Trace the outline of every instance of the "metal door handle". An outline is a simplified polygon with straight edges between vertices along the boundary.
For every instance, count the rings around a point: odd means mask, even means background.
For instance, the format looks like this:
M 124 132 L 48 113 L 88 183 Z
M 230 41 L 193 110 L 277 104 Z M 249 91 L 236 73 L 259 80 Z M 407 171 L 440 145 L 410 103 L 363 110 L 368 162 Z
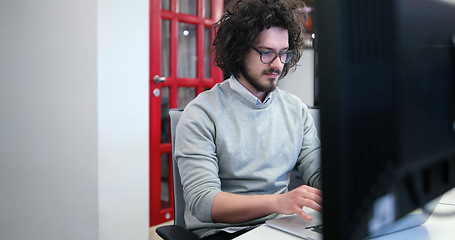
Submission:
M 165 77 L 161 77 L 157 75 L 155 75 L 153 79 L 154 79 L 155 83 L 158 83 L 163 82 L 167 79 Z

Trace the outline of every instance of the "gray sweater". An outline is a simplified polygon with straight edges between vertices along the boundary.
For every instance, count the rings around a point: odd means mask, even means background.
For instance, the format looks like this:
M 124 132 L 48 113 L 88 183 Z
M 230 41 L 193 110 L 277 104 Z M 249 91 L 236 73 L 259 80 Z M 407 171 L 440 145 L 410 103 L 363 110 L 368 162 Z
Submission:
M 229 227 L 255 225 L 263 222 L 267 219 L 274 218 L 278 214 L 273 214 L 260 219 L 238 224 L 213 223 L 211 216 L 211 209 L 214 198 L 220 191 L 247 195 L 270 194 L 279 194 L 287 192 L 290 178 L 290 171 L 296 166 L 305 181 L 309 186 L 317 186 L 320 176 L 320 142 L 317 136 L 317 132 L 307 107 L 295 96 L 277 88 L 266 103 L 257 105 L 248 100 L 230 87 L 229 80 L 216 85 L 210 90 L 202 93 L 185 108 L 176 130 L 175 153 L 184 190 L 184 198 L 186 203 L 185 216 L 185 221 L 188 228 L 200 236 L 206 236 L 217 230 Z

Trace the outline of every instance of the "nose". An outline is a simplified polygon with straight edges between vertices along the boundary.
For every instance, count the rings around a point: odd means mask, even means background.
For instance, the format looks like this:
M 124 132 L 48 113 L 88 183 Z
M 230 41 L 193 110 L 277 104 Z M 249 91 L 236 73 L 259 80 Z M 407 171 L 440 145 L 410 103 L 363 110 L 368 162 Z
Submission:
M 284 65 L 281 61 L 278 55 L 273 61 L 269 64 L 271 68 L 276 69 L 283 70 L 281 69 L 285 66 Z

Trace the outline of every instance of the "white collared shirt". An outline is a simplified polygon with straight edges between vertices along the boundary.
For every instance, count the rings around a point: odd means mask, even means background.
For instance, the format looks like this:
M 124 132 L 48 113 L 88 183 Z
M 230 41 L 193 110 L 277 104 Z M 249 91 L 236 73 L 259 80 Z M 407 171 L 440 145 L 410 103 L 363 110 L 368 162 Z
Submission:
M 268 93 L 264 101 L 265 102 L 263 102 L 249 91 L 232 75 L 228 80 L 229 82 L 229 84 L 232 90 L 238 93 L 243 97 L 249 101 L 256 105 L 261 105 L 266 103 L 270 100 L 272 96 L 272 92 Z

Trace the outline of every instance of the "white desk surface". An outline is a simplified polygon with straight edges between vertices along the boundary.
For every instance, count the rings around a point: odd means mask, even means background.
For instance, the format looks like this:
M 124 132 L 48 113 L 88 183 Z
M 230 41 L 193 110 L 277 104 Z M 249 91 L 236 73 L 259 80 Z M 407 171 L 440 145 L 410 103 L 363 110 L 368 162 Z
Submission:
M 432 215 L 427 221 L 426 223 L 420 226 L 384 236 L 375 238 L 372 240 L 401 240 L 405 239 L 420 240 L 428 240 L 432 239 L 443 240 L 455 240 L 455 214 L 448 217 L 441 217 Z M 302 238 L 297 237 L 275 229 L 265 225 L 262 225 L 234 239 L 237 240 L 260 240 L 269 239 L 292 240 L 302 240 Z M 435 209 L 434 213 L 440 213 L 455 212 L 455 188 L 444 194 L 439 203 Z

